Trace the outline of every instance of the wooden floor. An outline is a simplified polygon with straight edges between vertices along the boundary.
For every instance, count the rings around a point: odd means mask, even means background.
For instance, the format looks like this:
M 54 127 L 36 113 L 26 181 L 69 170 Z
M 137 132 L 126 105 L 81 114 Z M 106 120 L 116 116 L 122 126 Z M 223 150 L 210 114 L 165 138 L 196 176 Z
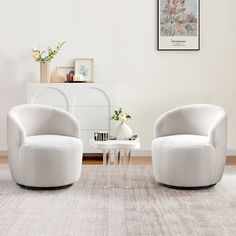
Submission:
M 145 157 L 132 157 L 132 164 L 149 165 L 151 164 L 151 157 L 149 156 Z M 97 159 L 99 158 L 91 157 L 87 157 L 83 159 L 83 164 L 91 165 L 95 165 L 102 164 L 102 162 L 101 158 Z M 227 156 L 226 164 L 229 165 L 236 165 L 236 156 L 229 156 L 228 158 Z M 0 164 L 4 164 L 8 163 L 7 158 L 8 157 L 0 157 Z
M 149 165 L 151 164 L 151 157 L 132 157 L 132 164 Z M 86 157 L 85 159 L 84 157 L 83 164 L 88 165 L 97 165 L 102 164 L 102 162 L 101 158 L 90 157 Z M 8 163 L 7 157 L 0 157 L 0 164 L 4 164 Z
M 226 160 L 226 164 L 229 165 L 236 165 L 236 156 L 228 156 Z

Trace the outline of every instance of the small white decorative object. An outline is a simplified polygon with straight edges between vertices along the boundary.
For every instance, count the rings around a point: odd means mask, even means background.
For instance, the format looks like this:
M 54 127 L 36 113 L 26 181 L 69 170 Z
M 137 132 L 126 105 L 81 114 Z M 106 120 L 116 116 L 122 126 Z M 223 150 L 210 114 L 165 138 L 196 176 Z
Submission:
M 75 76 L 74 74 L 73 81 L 80 81 L 80 76 L 81 75 L 77 74 Z
M 117 127 L 115 133 L 115 135 L 116 139 L 121 140 L 127 140 L 132 137 L 132 132 L 131 128 L 127 125 L 125 121 L 121 121 L 121 122 Z
M 122 109 L 123 108 L 117 108 L 119 109 L 115 110 L 113 116 L 110 118 L 117 121 L 121 121 L 121 122 L 117 127 L 115 134 L 116 139 L 121 140 L 126 140 L 132 137 L 132 131 L 130 127 L 126 124 L 126 121 L 129 119 L 131 119 L 131 116 L 128 114 L 123 112 Z
M 79 80 L 81 81 L 85 81 L 85 76 L 83 74 L 79 74 Z

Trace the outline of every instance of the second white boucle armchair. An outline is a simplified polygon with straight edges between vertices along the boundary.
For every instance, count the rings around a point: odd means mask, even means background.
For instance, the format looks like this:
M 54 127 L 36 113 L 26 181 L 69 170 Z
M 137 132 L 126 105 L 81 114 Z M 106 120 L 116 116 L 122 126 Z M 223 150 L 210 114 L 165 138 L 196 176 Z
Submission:
M 7 121 L 8 137 L 8 151 L 9 163 L 12 177 L 15 182 L 21 186 L 35 189 L 42 188 L 50 189 L 67 187 L 75 182 L 79 179 L 81 171 L 83 148 L 82 142 L 79 138 L 80 132 L 78 121 L 70 114 L 56 108 L 40 105 L 23 105 L 12 108 L 9 112 Z
M 152 144 L 152 152 L 153 172 L 154 176 L 157 181 L 166 185 L 178 187 L 185 187 L 189 188 L 196 187 L 204 187 L 216 184 L 222 177 L 224 171 L 226 151 L 227 129 L 227 120 L 225 111 L 221 108 L 213 105 L 203 104 L 199 104 L 195 105 L 192 105 L 180 107 L 167 112 L 158 118 L 155 124 L 155 137 Z

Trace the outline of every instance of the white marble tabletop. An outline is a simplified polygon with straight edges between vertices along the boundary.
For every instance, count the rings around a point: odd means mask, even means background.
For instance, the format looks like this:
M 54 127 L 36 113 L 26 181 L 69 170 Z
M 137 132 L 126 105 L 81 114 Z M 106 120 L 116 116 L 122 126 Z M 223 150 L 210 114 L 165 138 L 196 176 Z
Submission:
M 90 139 L 90 145 L 97 149 L 127 149 L 125 150 L 139 149 L 140 147 L 140 141 L 139 139 L 133 140 L 115 140 L 101 141 L 97 141 L 93 139 Z

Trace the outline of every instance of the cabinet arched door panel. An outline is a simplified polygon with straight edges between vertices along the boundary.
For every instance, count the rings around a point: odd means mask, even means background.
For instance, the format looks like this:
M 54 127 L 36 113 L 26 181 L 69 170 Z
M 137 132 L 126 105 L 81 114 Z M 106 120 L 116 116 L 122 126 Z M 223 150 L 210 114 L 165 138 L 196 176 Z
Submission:
M 110 128 L 110 102 L 108 96 L 102 91 L 98 89 L 94 88 L 87 88 L 80 91 L 75 98 L 74 103 L 74 110 L 73 112 L 76 118 L 80 121 L 81 129 L 96 130 L 109 130 Z

